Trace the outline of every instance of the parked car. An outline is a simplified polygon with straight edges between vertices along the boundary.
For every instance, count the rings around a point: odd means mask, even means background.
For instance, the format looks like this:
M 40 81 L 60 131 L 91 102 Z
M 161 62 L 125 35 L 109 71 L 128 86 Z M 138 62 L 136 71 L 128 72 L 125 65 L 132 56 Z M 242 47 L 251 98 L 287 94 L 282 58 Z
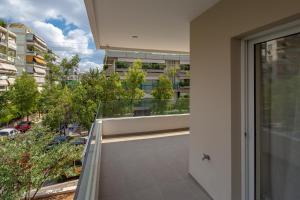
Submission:
M 14 138 L 17 133 L 18 135 L 18 130 L 17 130 L 13 128 L 7 128 L 5 129 L 1 129 L 0 132 L 0 140 L 2 140 L 2 141 L 6 138 L 12 139 Z
M 48 150 L 57 145 L 65 142 L 68 142 L 72 139 L 68 136 L 62 135 L 58 135 L 54 137 L 54 138 L 49 144 L 47 148 Z
M 16 129 L 21 132 L 24 133 L 30 129 L 32 124 L 32 122 L 28 121 L 22 121 L 18 123 L 15 127 L 15 129 Z

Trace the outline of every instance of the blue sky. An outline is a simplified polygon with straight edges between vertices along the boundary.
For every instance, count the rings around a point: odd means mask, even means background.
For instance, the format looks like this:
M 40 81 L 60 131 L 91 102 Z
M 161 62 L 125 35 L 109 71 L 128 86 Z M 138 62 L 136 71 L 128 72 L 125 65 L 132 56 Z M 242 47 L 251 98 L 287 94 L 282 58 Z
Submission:
M 87 71 L 91 68 L 102 68 L 104 53 L 102 50 L 96 50 L 90 28 L 83 0 L 1 0 L 0 9 L 0 18 L 7 20 L 9 22 L 20 22 L 25 24 L 30 27 L 33 31 L 44 39 L 47 43 L 49 48 L 61 57 L 69 57 L 78 53 L 81 58 L 80 66 L 79 67 L 81 72 Z

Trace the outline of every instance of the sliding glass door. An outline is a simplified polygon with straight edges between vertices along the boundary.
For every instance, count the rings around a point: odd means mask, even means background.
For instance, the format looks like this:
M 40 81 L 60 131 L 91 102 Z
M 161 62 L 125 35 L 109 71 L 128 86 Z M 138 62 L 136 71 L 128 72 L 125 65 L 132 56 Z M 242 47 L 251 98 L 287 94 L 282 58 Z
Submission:
M 256 200 L 300 200 L 300 34 L 298 33 L 254 44 L 253 46 L 254 56 L 254 88 L 254 136 L 254 163 L 249 163 L 254 165 L 255 182 L 254 191 Z

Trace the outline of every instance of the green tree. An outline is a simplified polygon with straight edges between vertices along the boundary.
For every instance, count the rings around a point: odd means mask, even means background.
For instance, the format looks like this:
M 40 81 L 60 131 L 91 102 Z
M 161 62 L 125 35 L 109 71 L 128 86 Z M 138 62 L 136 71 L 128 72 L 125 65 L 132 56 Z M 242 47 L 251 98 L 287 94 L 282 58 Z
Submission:
M 161 75 L 159 78 L 157 86 L 152 90 L 152 94 L 154 98 L 152 103 L 153 107 L 152 109 L 155 114 L 162 114 L 166 112 L 170 106 L 170 100 L 173 96 L 174 93 L 171 81 L 170 80 L 166 75 Z
M 172 82 L 172 85 L 174 85 L 176 81 L 176 76 L 178 72 L 180 69 L 180 68 L 177 64 L 176 66 L 170 67 L 169 66 L 166 70 L 166 74 Z
M 5 20 L 1 19 L 0 20 L 0 26 L 6 28 L 7 24 Z
M 111 117 L 118 114 L 122 113 L 122 108 L 121 103 L 123 103 L 122 100 L 124 100 L 124 90 L 120 77 L 118 73 L 113 73 L 108 77 L 103 73 L 102 73 L 100 78 L 101 90 L 100 94 L 101 96 L 100 100 L 101 99 L 99 108 L 100 110 L 100 114 L 104 117 Z
M 89 129 L 91 125 L 95 118 L 95 114 L 97 113 L 97 109 L 102 97 L 103 91 L 103 82 L 105 78 L 104 74 L 103 74 L 97 69 L 91 69 L 88 73 L 82 75 L 81 82 L 73 91 L 72 101 L 73 103 L 73 117 L 74 121 L 78 123 L 87 129 Z
M 12 104 L 11 99 L 11 93 L 10 91 L 0 92 L 0 124 L 7 124 L 12 120 L 17 117 L 17 112 L 16 107 Z
M 97 112 L 97 108 L 100 101 L 98 96 L 97 99 L 90 99 L 88 95 L 88 91 L 83 85 L 79 85 L 74 91 L 72 96 L 73 110 L 72 114 L 74 121 L 78 123 L 85 128 L 88 129 L 90 128 L 92 123 L 95 119 L 95 115 Z
M 140 88 L 142 83 L 145 81 L 146 74 L 142 68 L 142 64 L 141 60 L 138 60 L 134 61 L 133 65 L 129 67 L 128 71 L 125 76 L 125 83 L 124 81 L 125 89 L 125 93 L 126 97 L 129 101 L 131 103 L 135 100 L 140 100 L 144 95 L 144 91 Z
M 111 116 L 114 114 L 120 113 L 122 109 L 119 105 L 119 100 L 123 98 L 124 93 L 122 84 L 119 75 L 114 73 L 110 77 L 106 77 L 105 72 L 102 72 L 97 69 L 93 69 L 87 73 L 82 76 L 80 84 L 73 91 L 72 101 L 73 105 L 73 113 L 72 111 L 74 121 L 78 123 L 88 129 L 91 125 L 94 120 L 99 107 L 99 116 Z
M 62 93 L 63 87 L 59 84 L 57 84 L 51 85 L 49 82 L 45 84 L 44 87 L 39 96 L 37 106 L 38 106 L 38 110 L 42 113 L 46 113 L 53 108 L 60 104 L 60 100 Z
M 53 99 L 52 103 L 51 100 L 47 106 L 47 115 L 46 113 L 43 120 L 43 124 L 48 127 L 52 130 L 55 131 L 59 131 L 62 127 L 65 134 L 65 128 L 66 130 L 68 124 L 72 122 L 72 94 L 70 90 L 66 87 L 63 88 L 58 90 L 57 90 L 55 95 L 52 96 L 52 98 L 55 97 L 58 99 Z
M 50 52 L 46 54 L 45 53 L 44 57 L 47 64 L 48 72 L 46 78 L 47 81 L 52 85 L 61 81 L 62 77 L 62 72 L 60 67 L 57 63 L 56 65 L 56 58 L 54 54 Z
M 62 80 L 62 84 L 65 85 L 67 80 L 68 76 L 73 74 L 76 70 L 77 71 L 80 60 L 80 57 L 77 55 L 75 55 L 69 59 L 66 58 L 62 59 L 62 60 L 60 64 L 61 67 L 63 72 Z
M 12 200 L 19 199 L 33 199 L 37 193 L 39 191 L 46 181 L 57 179 L 65 175 L 70 170 L 72 170 L 72 163 L 77 160 L 81 160 L 82 147 L 78 147 L 69 143 L 62 143 L 49 147 L 49 145 L 55 136 L 53 133 L 46 129 L 41 127 L 34 127 L 28 133 L 18 135 L 14 140 L 10 140 L 0 143 L 0 155 L 1 153 L 0 162 L 0 199 Z M 32 197 L 29 195 L 32 190 L 35 191 Z
M 12 89 L 12 101 L 13 103 L 16 107 L 17 111 L 21 117 L 23 117 L 27 116 L 27 121 L 29 116 L 35 108 L 38 95 L 38 91 L 36 82 L 34 78 L 30 75 L 26 73 L 23 73 L 20 77 L 16 78 L 15 84 L 14 85 Z
M 152 90 L 152 94 L 155 99 L 160 100 L 165 100 L 170 99 L 172 98 L 174 93 L 171 81 L 170 80 L 167 76 L 163 75 L 162 74 L 159 78 L 157 86 Z
M 87 73 L 83 74 L 81 80 L 81 85 L 86 91 L 86 96 L 87 98 L 92 100 L 96 103 L 98 104 L 101 101 L 103 88 L 103 81 L 104 83 L 106 78 L 104 73 L 100 73 L 102 72 L 98 69 L 92 69 Z M 81 89 L 83 88 L 78 88 Z

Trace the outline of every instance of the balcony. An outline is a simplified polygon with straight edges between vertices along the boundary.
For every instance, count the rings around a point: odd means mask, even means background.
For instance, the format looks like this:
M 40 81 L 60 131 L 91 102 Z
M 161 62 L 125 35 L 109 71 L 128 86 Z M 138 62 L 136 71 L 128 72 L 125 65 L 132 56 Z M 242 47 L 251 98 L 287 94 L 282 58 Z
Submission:
M 15 41 L 11 40 L 9 40 L 8 43 L 8 47 L 11 49 L 16 50 L 17 46 Z
M 13 56 L 8 56 L 7 59 L 10 63 L 15 63 L 15 59 L 17 59 Z
M 7 45 L 7 40 L 5 39 L 0 39 L 0 45 L 6 47 Z
M 7 61 L 7 55 L 3 53 L 0 53 L 0 60 L 5 61 Z
M 40 51 L 45 52 L 47 51 L 47 47 L 46 44 L 38 42 L 37 40 L 31 40 L 27 39 L 27 44 L 29 47 L 33 47 L 39 50 Z
M 94 138 L 90 143 L 87 149 L 86 160 L 76 199 L 101 199 L 106 200 L 110 199 L 131 200 L 135 199 L 176 200 L 209 200 L 210 198 L 199 184 L 189 175 L 188 168 L 188 148 L 189 132 L 187 131 L 158 134 L 150 134 L 135 136 L 129 136 L 109 138 L 105 137 L 101 140 L 101 132 L 106 124 L 98 120 L 93 130 Z
M 104 139 L 102 148 L 100 178 L 100 199 L 119 199 L 130 200 L 134 199 L 177 200 L 208 200 L 209 198 L 204 191 L 188 173 L 188 143 L 189 135 L 184 132 L 178 135 L 171 135 L 177 133 L 172 133 L 168 136 L 157 138 L 141 138 L 133 141 L 129 136 L 120 141 L 114 142 Z
M 188 168 L 188 147 L 189 133 L 188 129 L 189 125 L 188 103 L 179 109 L 179 105 L 172 101 L 160 101 L 161 115 L 153 115 L 157 113 L 154 108 L 147 112 L 135 112 L 142 107 L 147 109 L 158 102 L 141 101 L 140 104 L 134 104 L 131 109 L 124 110 L 117 115 L 115 114 L 118 109 L 126 107 L 127 103 L 118 101 L 99 106 L 99 113 L 97 118 L 102 118 L 96 120 L 91 129 L 88 143 L 85 150 L 83 171 L 80 179 L 75 199 L 101 199 L 105 200 L 112 199 L 132 200 L 137 199 L 174 200 L 178 199 L 193 200 L 209 200 L 210 198 L 201 186 L 189 175 Z M 114 110 L 113 114 L 106 110 Z M 168 113 L 178 113 L 171 115 Z M 152 116 L 142 116 L 150 114 Z

